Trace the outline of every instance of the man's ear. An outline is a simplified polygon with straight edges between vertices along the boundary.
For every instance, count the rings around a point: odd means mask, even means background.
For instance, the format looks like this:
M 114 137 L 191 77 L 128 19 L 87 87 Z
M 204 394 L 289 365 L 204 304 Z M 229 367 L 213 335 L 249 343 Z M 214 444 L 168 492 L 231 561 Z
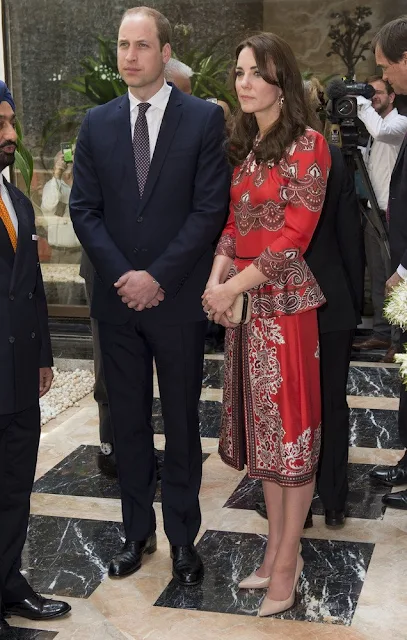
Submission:
M 162 50 L 163 63 L 164 61 L 165 65 L 169 60 L 171 57 L 171 47 L 169 43 L 165 44 Z

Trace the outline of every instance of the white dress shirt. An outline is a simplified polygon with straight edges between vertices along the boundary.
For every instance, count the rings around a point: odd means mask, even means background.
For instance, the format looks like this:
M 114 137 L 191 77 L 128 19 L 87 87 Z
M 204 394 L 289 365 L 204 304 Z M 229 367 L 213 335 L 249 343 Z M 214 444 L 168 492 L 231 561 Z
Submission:
M 165 110 L 167 106 L 172 89 L 172 88 L 165 80 L 162 88 L 153 96 L 147 101 L 151 106 L 149 108 L 146 113 L 146 117 L 148 126 L 150 150 L 150 160 L 152 159 L 157 141 Z M 138 106 L 141 101 L 134 97 L 129 88 L 130 112 L 131 138 L 133 139 L 135 123 L 138 115 Z
M 18 219 L 11 199 L 7 189 L 4 183 L 3 176 L 0 172 L 0 190 L 1 196 L 10 216 L 12 222 L 16 232 L 18 238 Z
M 395 107 L 384 119 L 379 115 L 372 106 L 371 101 L 358 95 L 358 116 L 365 125 L 372 138 L 369 142 L 364 155 L 370 179 L 378 201 L 379 207 L 383 210 L 387 210 L 389 197 L 389 191 L 391 176 L 401 145 L 407 133 L 407 117 L 400 115 Z M 407 270 L 400 264 L 397 269 L 398 275 L 407 280 Z
M 358 95 L 358 116 L 365 125 L 371 137 L 364 153 L 364 157 L 368 172 L 380 209 L 387 211 L 391 175 L 402 143 L 407 132 L 407 117 L 400 115 L 395 107 L 384 119 L 379 115 L 372 106 L 370 101 Z

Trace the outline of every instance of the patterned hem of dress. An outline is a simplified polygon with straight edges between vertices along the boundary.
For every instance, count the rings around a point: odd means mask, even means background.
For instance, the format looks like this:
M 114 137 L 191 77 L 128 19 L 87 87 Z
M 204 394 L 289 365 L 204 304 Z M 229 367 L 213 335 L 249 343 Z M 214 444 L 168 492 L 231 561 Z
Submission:
M 290 479 L 275 472 L 259 472 L 261 471 L 254 472 L 247 468 L 247 474 L 249 478 L 274 482 L 280 486 L 287 487 L 303 486 L 310 483 L 315 477 L 317 472 L 318 464 L 316 464 L 311 471 L 306 474 L 304 474 L 300 477 Z M 222 453 L 219 449 L 218 453 L 223 462 L 232 468 L 233 468 L 241 472 L 245 467 L 244 463 L 240 465 L 235 463 L 229 458 Z
M 269 472 L 265 471 L 264 473 L 260 471 L 254 472 L 247 469 L 247 474 L 250 479 L 255 479 L 273 482 L 277 484 L 282 487 L 298 487 L 303 486 L 310 483 L 314 478 L 317 471 L 318 465 L 314 465 L 316 466 L 309 472 L 298 477 L 292 478 L 284 477 L 279 474 L 275 472 Z

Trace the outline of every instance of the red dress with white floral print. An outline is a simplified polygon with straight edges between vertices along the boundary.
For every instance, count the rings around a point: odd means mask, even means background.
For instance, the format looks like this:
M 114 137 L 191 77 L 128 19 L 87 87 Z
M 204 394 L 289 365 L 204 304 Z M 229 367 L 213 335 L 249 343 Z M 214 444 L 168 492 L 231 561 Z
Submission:
M 252 152 L 234 172 L 232 181 L 230 215 L 215 253 L 234 258 L 231 276 L 253 263 L 268 279 L 266 283 L 252 289 L 252 319 L 246 326 L 226 330 L 225 351 L 225 374 L 221 434 L 219 450 L 224 462 L 240 470 L 247 463 L 249 477 L 275 481 L 284 487 L 308 483 L 315 473 L 319 457 L 321 416 L 318 331 L 316 309 L 325 302 L 323 294 L 303 257 L 317 224 L 322 210 L 330 164 L 329 148 L 323 136 L 308 128 L 303 136 L 296 141 L 277 165 L 270 163 L 257 164 Z

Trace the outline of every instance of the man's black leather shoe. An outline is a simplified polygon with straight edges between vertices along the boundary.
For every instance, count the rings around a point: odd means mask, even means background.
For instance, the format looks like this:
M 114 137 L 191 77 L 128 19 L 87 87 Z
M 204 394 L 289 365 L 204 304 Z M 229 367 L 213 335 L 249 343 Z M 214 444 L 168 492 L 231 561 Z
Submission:
M 154 553 L 157 549 L 157 542 L 156 535 L 155 533 L 144 541 L 126 541 L 122 549 L 110 562 L 108 573 L 110 577 L 122 577 L 130 575 L 140 569 L 142 562 L 142 558 L 145 553 L 150 554 Z
M 407 510 L 407 490 L 403 490 L 398 492 L 385 494 L 382 498 L 382 502 L 388 507 L 405 510 Z
M 97 464 L 99 469 L 102 474 L 108 477 L 117 478 L 117 471 L 116 458 L 114 452 L 113 452 L 108 455 L 105 454 L 100 450 L 97 455 Z
M 68 603 L 51 599 L 47 599 L 36 593 L 19 602 L 4 603 L 4 607 L 7 614 L 15 615 L 30 619 L 31 620 L 45 620 L 60 617 L 71 611 L 71 607 Z
M 396 486 L 404 484 L 407 484 L 407 467 L 399 464 L 393 466 L 380 466 L 373 469 L 369 472 L 369 476 L 373 479 L 379 482 L 388 486 Z
M 346 520 L 345 514 L 345 510 L 325 510 L 325 525 L 332 527 L 340 527 L 344 525 Z
M 172 575 L 175 580 L 182 585 L 187 586 L 192 586 L 200 584 L 202 582 L 204 575 L 204 569 L 202 561 L 198 553 L 193 545 L 181 546 L 177 546 L 171 545 L 171 557 L 173 561 L 173 566 Z

